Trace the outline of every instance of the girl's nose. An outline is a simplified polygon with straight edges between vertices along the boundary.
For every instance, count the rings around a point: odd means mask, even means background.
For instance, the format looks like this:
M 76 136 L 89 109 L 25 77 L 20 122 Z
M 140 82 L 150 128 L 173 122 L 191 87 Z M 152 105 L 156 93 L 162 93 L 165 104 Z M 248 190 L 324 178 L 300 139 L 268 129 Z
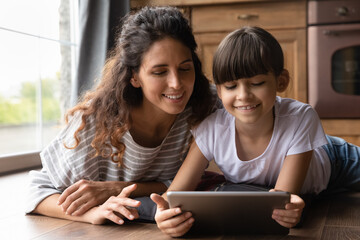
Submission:
M 239 100 L 244 101 L 251 97 L 252 95 L 251 91 L 250 91 L 249 87 L 243 85 L 239 87 L 236 95 L 236 99 Z

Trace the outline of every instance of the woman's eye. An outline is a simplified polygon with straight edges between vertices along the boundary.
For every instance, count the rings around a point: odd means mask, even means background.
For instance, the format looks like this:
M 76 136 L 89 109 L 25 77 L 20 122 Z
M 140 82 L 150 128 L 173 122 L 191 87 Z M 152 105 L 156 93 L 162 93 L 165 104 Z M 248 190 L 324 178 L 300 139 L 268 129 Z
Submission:
M 179 71 L 186 72 L 187 72 L 193 69 L 192 66 L 185 66 L 187 65 L 181 67 L 180 66 Z
M 264 81 L 261 82 L 251 83 L 252 86 L 260 86 L 264 84 L 266 82 Z
M 166 73 L 166 71 L 154 71 L 156 72 L 152 72 L 152 74 L 157 75 L 162 75 Z

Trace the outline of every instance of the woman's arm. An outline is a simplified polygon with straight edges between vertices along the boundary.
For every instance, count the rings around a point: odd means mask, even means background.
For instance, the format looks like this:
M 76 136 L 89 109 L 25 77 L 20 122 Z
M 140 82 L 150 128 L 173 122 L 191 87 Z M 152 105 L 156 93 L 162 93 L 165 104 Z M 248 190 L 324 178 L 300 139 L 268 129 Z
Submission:
M 86 180 L 82 179 L 77 182 L 66 189 L 58 198 L 57 204 L 60 205 L 63 212 L 75 216 L 80 216 L 93 207 L 104 203 L 108 199 L 112 196 L 118 196 L 123 189 L 128 186 L 134 184 L 134 182 L 114 181 L 94 181 Z M 167 187 L 163 183 L 159 182 L 143 182 L 141 183 L 136 183 L 137 187 L 135 191 L 130 194 L 132 198 L 143 196 L 148 196 L 152 193 L 157 192 L 155 193 L 165 192 Z
M 118 196 L 114 197 L 110 197 L 106 202 L 99 206 L 93 207 L 80 216 L 76 216 L 65 213 L 59 205 L 57 204 L 60 194 L 55 194 L 51 195 L 43 200 L 35 209 L 32 213 L 36 213 L 47 216 L 65 219 L 76 221 L 86 222 L 94 224 L 102 224 L 106 222 L 106 220 L 110 220 L 118 224 L 122 224 L 124 221 L 121 219 L 125 217 L 132 220 L 138 217 L 137 211 L 133 208 L 140 206 L 140 202 L 127 197 L 136 189 L 136 184 L 134 184 L 124 188 Z

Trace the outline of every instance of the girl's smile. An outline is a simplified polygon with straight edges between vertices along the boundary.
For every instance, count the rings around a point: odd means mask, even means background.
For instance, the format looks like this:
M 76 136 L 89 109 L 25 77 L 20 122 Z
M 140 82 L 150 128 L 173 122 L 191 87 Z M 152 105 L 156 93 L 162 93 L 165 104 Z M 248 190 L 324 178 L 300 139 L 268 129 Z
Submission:
M 272 118 L 272 110 L 275 101 L 277 89 L 277 81 L 275 77 L 271 72 L 267 74 L 260 74 L 250 78 L 246 78 L 228 82 L 226 82 L 217 86 L 218 94 L 222 101 L 226 110 L 235 117 L 240 124 L 263 122 L 263 120 Z
M 250 111 L 248 112 L 255 110 L 258 106 L 259 108 L 260 104 L 254 104 L 256 105 L 238 106 L 234 106 L 237 110 L 248 111 Z

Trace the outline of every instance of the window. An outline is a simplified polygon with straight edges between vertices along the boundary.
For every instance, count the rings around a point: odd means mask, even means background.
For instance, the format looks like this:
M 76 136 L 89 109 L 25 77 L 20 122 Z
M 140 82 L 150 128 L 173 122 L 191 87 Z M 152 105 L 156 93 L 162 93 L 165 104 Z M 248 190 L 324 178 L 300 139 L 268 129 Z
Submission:
M 5 172 L 40 164 L 38 152 L 51 141 L 62 127 L 65 110 L 71 106 L 70 100 L 75 73 L 77 45 L 77 33 L 78 13 L 76 0 L 13 0 L 11 1 L 1 1 L 0 6 L 0 77 L 1 81 L 0 94 L 0 172 Z

